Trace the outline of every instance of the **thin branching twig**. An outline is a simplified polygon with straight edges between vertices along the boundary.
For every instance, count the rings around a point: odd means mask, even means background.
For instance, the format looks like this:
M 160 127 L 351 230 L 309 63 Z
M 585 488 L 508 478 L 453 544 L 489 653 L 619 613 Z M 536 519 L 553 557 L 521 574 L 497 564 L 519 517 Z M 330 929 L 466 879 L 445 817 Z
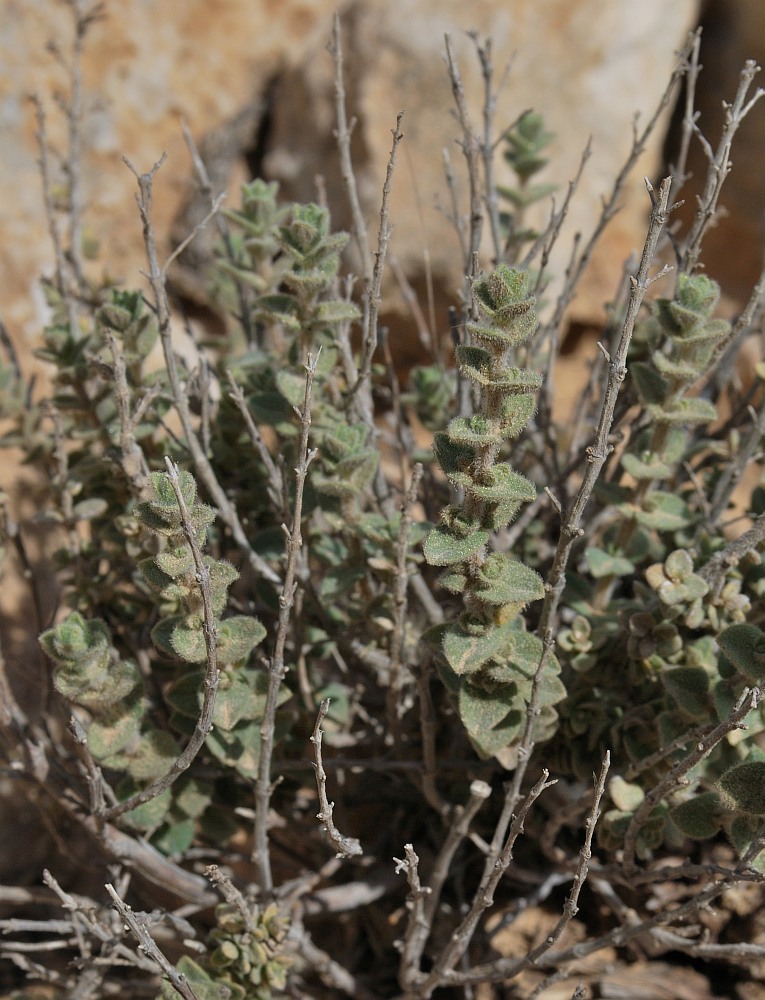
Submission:
M 333 816 L 334 804 L 329 801 L 326 792 L 326 782 L 327 776 L 323 766 L 322 753 L 322 734 L 321 725 L 329 709 L 330 699 L 324 699 L 320 705 L 313 732 L 310 740 L 314 747 L 315 761 L 314 765 L 320 806 L 320 810 L 317 815 L 330 842 L 337 852 L 337 857 L 350 858 L 364 854 L 359 839 L 342 835 L 334 823 Z
M 171 316 L 166 284 L 167 266 L 216 213 L 212 210 L 173 253 L 164 266 L 160 266 L 156 246 L 156 240 L 151 217 L 154 177 L 165 161 L 164 155 L 147 173 L 140 173 L 126 160 L 126 164 L 137 180 L 139 189 L 136 198 L 143 227 L 144 242 L 149 264 L 148 278 L 152 288 L 164 358 L 174 402 L 196 470 L 217 508 L 221 517 L 230 529 L 237 544 L 242 550 L 256 573 L 272 583 L 280 583 L 278 575 L 254 550 L 245 533 L 235 508 L 220 484 L 193 426 L 188 397 L 179 372 L 172 343 L 170 326 Z
M 133 912 L 132 908 L 125 904 L 111 884 L 107 883 L 105 887 L 122 919 L 135 936 L 145 954 L 152 958 L 167 977 L 178 994 L 186 1000 L 198 1000 L 197 995 L 191 987 L 183 974 L 177 970 L 158 947 L 146 928 L 145 918 Z
M 317 454 L 316 449 L 309 449 L 312 393 L 319 357 L 309 354 L 305 368 L 306 373 L 305 394 L 302 408 L 295 408 L 300 421 L 300 433 L 297 465 L 295 469 L 295 496 L 291 525 L 283 527 L 287 542 L 284 583 L 279 598 L 279 613 L 272 655 L 269 663 L 266 705 L 260 727 L 260 746 L 255 796 L 256 810 L 254 841 L 252 856 L 257 868 L 261 890 L 268 895 L 274 890 L 268 841 L 268 816 L 272 789 L 271 768 L 276 720 L 276 712 L 281 685 L 287 670 L 284 658 L 285 648 L 297 583 L 299 556 L 303 543 L 301 530 L 304 489 L 309 466 Z
M 630 297 L 618 344 L 608 363 L 608 379 L 604 390 L 594 443 L 587 449 L 587 465 L 579 488 L 570 509 L 566 513 L 552 566 L 548 575 L 545 598 L 538 629 L 543 638 L 554 629 L 558 605 L 565 585 L 566 569 L 574 543 L 582 536 L 581 520 L 601 471 L 612 449 L 609 439 L 617 398 L 627 372 L 626 363 L 628 351 L 637 318 L 648 287 L 668 272 L 665 267 L 652 277 L 650 273 L 659 240 L 668 216 L 671 179 L 666 177 L 654 199 L 651 183 L 646 182 L 652 201 L 652 212 L 637 274 L 630 281 Z
M 456 810 L 435 861 L 427 888 L 419 891 L 419 879 L 416 873 L 416 857 L 409 844 L 405 849 L 407 854 L 405 862 L 399 862 L 399 866 L 406 869 L 411 891 L 410 900 L 411 906 L 405 942 L 402 951 L 400 978 L 403 986 L 414 980 L 420 971 L 422 954 L 430 934 L 440 901 L 443 888 L 451 870 L 455 854 L 467 835 L 473 819 L 478 811 L 491 795 L 491 787 L 486 781 L 474 780 L 470 787 L 470 798 L 466 806 Z
M 467 950 L 482 916 L 493 904 L 496 888 L 512 860 L 516 841 L 523 831 L 525 819 L 532 805 L 546 789 L 556 782 L 548 780 L 549 774 L 546 770 L 528 793 L 513 820 L 501 852 L 488 873 L 486 871 L 474 896 L 468 912 L 452 935 L 436 960 L 431 971 L 417 982 L 412 991 L 413 996 L 427 1000 L 436 988 L 442 985 L 450 978 L 450 974 Z

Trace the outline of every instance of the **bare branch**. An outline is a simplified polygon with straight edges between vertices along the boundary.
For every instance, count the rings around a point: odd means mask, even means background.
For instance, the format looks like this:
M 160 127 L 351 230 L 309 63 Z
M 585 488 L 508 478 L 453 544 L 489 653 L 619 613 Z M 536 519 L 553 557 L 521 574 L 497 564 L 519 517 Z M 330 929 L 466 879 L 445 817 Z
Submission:
M 354 857 L 363 854 L 363 850 L 358 839 L 345 836 L 337 829 L 334 823 L 333 816 L 334 803 L 329 802 L 326 792 L 326 782 L 327 776 L 323 767 L 321 747 L 322 743 L 322 735 L 321 724 L 326 716 L 329 708 L 330 699 L 325 699 L 321 702 L 313 733 L 309 741 L 314 745 L 315 759 L 314 768 L 316 777 L 320 806 L 320 810 L 317 817 L 321 822 L 326 833 L 331 843 L 337 852 L 336 856 L 346 858 Z
M 166 158 L 164 154 L 149 172 L 141 174 L 125 159 L 124 161 L 138 181 L 139 192 L 136 198 L 143 227 L 144 240 L 149 264 L 149 279 L 153 292 L 164 358 L 175 405 L 196 470 L 217 508 L 221 517 L 230 529 L 237 544 L 243 551 L 255 572 L 273 583 L 279 583 L 279 577 L 255 551 L 247 538 L 235 508 L 220 484 L 195 431 L 192 420 L 188 397 L 179 374 L 172 343 L 170 327 L 170 310 L 164 270 L 159 264 L 151 215 L 154 177 Z
M 106 889 L 113 901 L 115 907 L 124 921 L 137 939 L 141 948 L 148 956 L 154 960 L 168 979 L 178 994 L 186 1000 L 199 1000 L 183 974 L 179 973 L 162 952 L 146 929 L 144 917 L 134 913 L 131 907 L 124 903 L 111 884 L 106 884 Z
M 651 277 L 650 272 L 659 239 L 667 220 L 671 178 L 666 178 L 661 184 L 657 199 L 653 201 L 650 222 L 637 274 L 631 280 L 630 298 L 619 341 L 608 366 L 608 378 L 604 391 L 594 443 L 587 450 L 587 465 L 579 489 L 562 525 L 560 537 L 546 586 L 546 594 L 538 628 L 539 634 L 543 637 L 554 629 L 558 605 L 565 585 L 566 569 L 574 543 L 582 535 L 581 520 L 601 471 L 612 449 L 609 439 L 617 398 L 627 372 L 626 359 L 636 320 L 648 287 L 659 276 Z M 651 195 L 654 189 L 646 182 Z
M 281 685 L 287 670 L 284 660 L 284 652 L 297 583 L 296 575 L 303 541 L 301 531 L 303 496 L 309 465 L 316 455 L 316 450 L 309 450 L 312 390 L 319 358 L 309 354 L 305 367 L 306 377 L 304 401 L 302 409 L 296 410 L 300 418 L 301 427 L 298 449 L 298 463 L 295 469 L 296 482 L 293 515 L 290 527 L 283 526 L 287 539 L 287 549 L 284 581 L 279 600 L 279 613 L 273 652 L 269 665 L 266 704 L 260 728 L 260 746 L 255 796 L 256 802 L 255 834 L 252 858 L 258 869 L 260 889 L 268 895 L 273 891 L 273 883 L 268 842 L 268 816 L 271 794 L 271 765 L 274 742 L 276 712 Z

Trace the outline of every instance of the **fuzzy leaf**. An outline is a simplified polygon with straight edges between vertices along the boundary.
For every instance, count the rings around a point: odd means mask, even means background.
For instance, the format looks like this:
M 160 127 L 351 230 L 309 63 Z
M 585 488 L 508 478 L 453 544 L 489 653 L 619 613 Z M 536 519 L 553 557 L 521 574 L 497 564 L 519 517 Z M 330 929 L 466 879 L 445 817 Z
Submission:
M 682 711 L 693 718 L 706 718 L 709 714 L 709 675 L 702 667 L 679 667 L 663 673 L 662 678 L 665 688 L 675 701 Z
M 194 562 L 191 548 L 187 545 L 169 548 L 154 557 L 154 561 L 159 569 L 170 578 L 176 578 L 191 571 L 194 566 Z
M 518 605 L 519 611 L 532 601 L 542 599 L 545 593 L 543 580 L 536 572 L 522 563 L 495 552 L 486 561 L 479 575 L 482 584 L 475 591 L 481 600 L 493 605 L 502 605 L 511 604 Z
M 425 633 L 425 639 L 443 654 L 452 672 L 457 676 L 474 673 L 488 660 L 502 651 L 507 644 L 512 630 L 509 625 L 487 627 L 485 632 L 477 635 L 466 632 L 458 622 L 451 622 L 433 627 Z
M 458 569 L 448 570 L 439 576 L 437 581 L 439 586 L 453 593 L 464 593 L 468 582 L 466 574 Z
M 200 663 L 206 660 L 206 646 L 201 623 L 198 619 L 183 615 L 164 618 L 153 627 L 151 634 L 154 642 L 158 649 L 170 656 L 177 656 L 189 663 Z
M 666 381 L 657 371 L 654 366 L 643 362 L 636 362 L 630 366 L 630 374 L 634 381 L 640 399 L 645 405 L 659 404 L 665 399 L 668 387 Z
M 696 380 L 701 373 L 698 365 L 687 361 L 676 361 L 671 359 L 661 351 L 656 350 L 652 355 L 652 359 L 658 371 L 664 376 L 686 382 L 692 382 Z
M 242 660 L 248 657 L 250 653 L 266 636 L 266 629 L 257 619 L 249 616 L 234 616 L 223 621 L 218 627 L 217 652 L 219 662 L 223 667 Z
M 536 397 L 532 395 L 526 395 L 520 396 L 512 395 L 503 401 L 502 406 L 501 426 L 503 437 L 509 439 L 517 437 L 526 426 L 533 416 L 537 405 Z
M 142 735 L 141 739 L 128 765 L 128 769 L 132 777 L 139 781 L 156 779 L 167 772 L 179 755 L 179 749 L 172 735 L 165 730 L 151 729 Z
M 760 818 L 749 815 L 736 816 L 730 826 L 730 838 L 740 857 L 746 854 L 760 833 L 762 822 Z M 765 852 L 761 851 L 750 862 L 751 866 L 761 873 L 765 872 Z
M 525 707 L 522 703 L 516 705 L 517 691 L 513 684 L 503 685 L 493 690 L 489 690 L 465 680 L 461 685 L 458 701 L 459 714 L 469 734 L 478 735 L 500 724 L 515 707 L 516 711 Z
M 682 398 L 670 406 L 664 406 L 660 404 L 647 406 L 649 413 L 655 420 L 672 425 L 687 427 L 706 424 L 715 420 L 718 415 L 714 405 L 709 401 L 696 397 Z
M 525 711 L 514 709 L 507 713 L 500 724 L 492 728 L 484 728 L 480 732 L 468 733 L 471 743 L 481 758 L 486 759 L 501 752 L 518 740 L 525 724 Z
M 342 323 L 350 323 L 360 318 L 360 312 L 358 308 L 354 303 L 344 300 L 331 300 L 318 303 L 316 309 L 316 320 L 329 326 L 336 326 Z
M 609 576 L 619 577 L 628 575 L 634 571 L 635 567 L 632 561 L 622 556 L 612 554 L 596 547 L 586 549 L 586 558 L 592 577 L 599 578 Z
M 216 758 L 226 765 L 234 768 L 246 778 L 256 778 L 257 774 L 260 745 L 260 721 L 243 720 L 231 730 L 214 729 L 208 734 L 206 745 Z
M 673 471 L 672 466 L 651 455 L 640 457 L 626 452 L 622 458 L 621 463 L 624 470 L 636 480 L 657 480 L 669 478 Z
M 632 511 L 637 521 L 647 527 L 660 531 L 676 531 L 688 526 L 692 519 L 686 503 L 680 497 L 670 493 L 656 491 L 649 495 L 642 510 Z
M 233 982 L 227 982 L 223 988 L 220 981 L 214 979 L 197 963 L 187 955 L 182 955 L 176 963 L 177 971 L 185 977 L 198 1000 L 222 1000 L 222 988 L 227 989 L 226 997 L 230 1000 L 245 1000 L 246 990 L 241 986 Z M 163 982 L 157 1000 L 177 1000 L 177 990 L 168 982 Z
M 426 540 L 423 550 L 425 558 L 429 565 L 438 566 L 447 566 L 462 562 L 479 550 L 488 542 L 490 532 L 483 530 L 474 531 L 466 537 L 456 537 L 449 528 L 443 525 L 439 525 L 431 531 Z
M 502 440 L 502 436 L 497 425 L 479 414 L 469 418 L 456 418 L 450 422 L 447 433 L 451 442 L 459 444 L 465 444 L 472 447 L 494 443 L 498 443 Z
M 716 792 L 704 792 L 672 808 L 669 814 L 671 820 L 685 836 L 699 840 L 705 840 L 710 839 L 716 835 L 720 828 L 720 819 L 721 805 L 719 797 Z
M 58 669 L 54 672 L 54 685 L 61 694 L 72 702 L 88 707 L 105 707 L 118 704 L 128 697 L 142 683 L 140 673 L 134 661 L 120 661 L 111 664 L 107 659 L 105 670 L 94 671 L 87 669 L 80 670 Z
M 38 639 L 46 652 L 55 662 L 80 661 L 85 657 L 90 657 L 96 652 L 108 651 L 111 645 L 111 634 L 105 623 L 98 619 L 87 621 L 77 612 L 73 612 L 55 627 L 43 633 Z
M 169 821 L 165 823 L 160 831 L 152 837 L 151 843 L 166 855 L 179 855 L 189 849 L 193 842 L 196 830 L 196 825 L 193 819 L 178 819 L 171 813 Z
M 727 796 L 731 799 L 738 810 L 748 814 L 758 815 L 765 814 L 765 761 L 752 760 L 734 766 L 724 773 L 720 779 L 720 786 Z
M 145 706 L 143 698 L 134 696 L 128 701 L 122 702 L 119 708 L 102 714 L 93 720 L 87 730 L 88 747 L 95 758 L 99 760 L 122 751 L 138 739 Z
M 174 578 L 160 566 L 157 556 L 139 561 L 138 567 L 142 577 L 149 586 L 157 593 L 168 598 L 180 599 L 186 591 L 176 584 Z M 193 561 L 189 554 L 193 566 Z
M 759 684 L 765 679 L 765 634 L 756 626 L 745 624 L 734 624 L 723 630 L 718 637 L 718 642 L 721 650 L 738 671 L 751 680 Z
M 452 442 L 446 433 L 437 433 L 434 438 L 433 449 L 436 459 L 446 476 L 450 477 L 455 473 L 461 473 L 465 471 L 476 456 L 475 449 L 460 442 Z
M 139 830 L 148 831 L 154 830 L 163 822 L 172 804 L 171 791 L 168 787 L 157 796 L 145 803 L 125 813 L 122 819 L 129 825 Z M 139 789 L 132 780 L 128 779 L 117 787 L 118 797 L 123 800 L 128 798 Z
M 497 503 L 529 503 L 535 500 L 537 496 L 536 486 L 524 476 L 514 471 L 505 463 L 494 466 L 488 474 L 489 482 L 482 484 L 472 481 L 467 488 L 474 495 L 488 502 Z
M 276 374 L 275 382 L 279 391 L 287 402 L 293 406 L 302 407 L 305 397 L 305 390 L 306 384 L 305 377 L 285 369 L 281 369 Z
M 268 679 L 264 671 L 237 670 L 227 672 L 221 679 L 213 717 L 214 724 L 230 731 L 242 719 L 260 719 L 265 709 Z M 279 703 L 280 704 L 289 697 L 289 692 L 285 689 Z

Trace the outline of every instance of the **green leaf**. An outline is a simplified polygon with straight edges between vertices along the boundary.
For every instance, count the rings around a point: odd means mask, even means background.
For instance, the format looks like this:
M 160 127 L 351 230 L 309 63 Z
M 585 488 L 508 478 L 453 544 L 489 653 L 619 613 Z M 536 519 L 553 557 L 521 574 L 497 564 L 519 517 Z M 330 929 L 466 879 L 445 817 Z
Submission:
M 221 678 L 213 716 L 214 725 L 219 726 L 226 730 L 231 730 L 243 719 L 260 719 L 265 709 L 268 680 L 266 673 L 262 671 L 244 670 L 226 671 Z M 289 693 L 285 688 L 284 695 L 289 698 Z M 280 702 L 285 700 L 284 696 Z
M 479 483 L 474 480 L 470 482 L 467 487 L 470 493 L 486 502 L 499 503 L 505 502 L 518 503 L 529 503 L 535 500 L 537 496 L 536 486 L 524 476 L 512 470 L 508 465 L 503 463 L 495 466 L 487 473 L 486 482 Z
M 747 814 L 760 815 L 765 813 L 765 761 L 755 760 L 735 765 L 722 775 L 719 782 L 720 787 L 733 802 L 736 809 Z
M 316 310 L 316 320 L 329 326 L 336 326 L 342 323 L 349 323 L 358 320 L 361 314 L 357 306 L 352 302 L 345 300 L 331 300 L 318 303 Z
M 458 706 L 460 717 L 470 736 L 477 736 L 499 725 L 513 709 L 517 712 L 526 706 L 515 704 L 517 689 L 512 685 L 504 685 L 492 691 L 465 680 L 460 687 Z
M 341 566 L 326 570 L 318 592 L 324 601 L 333 601 L 345 594 L 357 583 L 367 577 L 363 567 Z
M 247 658 L 251 652 L 266 636 L 266 629 L 257 619 L 249 616 L 235 616 L 224 620 L 218 627 L 217 648 L 217 656 L 220 666 L 226 666 Z
M 497 424 L 480 415 L 476 415 L 469 418 L 455 418 L 449 424 L 447 433 L 451 442 L 475 447 L 488 444 L 499 443 L 502 439 L 502 435 Z
M 477 753 L 485 759 L 499 753 L 518 741 L 523 731 L 526 719 L 525 712 L 520 709 L 513 709 L 504 716 L 503 722 L 492 728 L 487 728 L 475 733 L 468 733 L 471 742 Z
M 139 736 L 143 714 L 146 706 L 142 697 L 134 695 L 131 699 L 121 702 L 118 708 L 103 713 L 91 722 L 87 731 L 88 746 L 94 757 L 98 760 L 121 751 L 137 740 Z
M 669 814 L 671 820 L 685 836 L 699 840 L 705 840 L 710 839 L 718 833 L 720 826 L 721 802 L 716 792 L 704 792 L 672 808 Z
M 537 403 L 536 397 L 532 395 L 512 395 L 503 401 L 501 411 L 501 429 L 504 438 L 509 439 L 517 437 L 533 417 Z
M 674 468 L 653 455 L 639 456 L 627 453 L 622 456 L 621 462 L 623 470 L 637 480 L 655 480 L 668 479 L 672 474 Z
M 447 566 L 462 562 L 485 546 L 489 538 L 489 532 L 484 530 L 475 531 L 465 537 L 456 537 L 446 525 L 439 525 L 431 531 L 426 540 L 423 550 L 425 558 L 429 565 L 440 566 Z
M 157 648 L 171 656 L 177 656 L 190 663 L 200 663 L 206 660 L 206 647 L 201 622 L 198 618 L 182 615 L 164 618 L 155 625 L 151 632 L 152 638 Z
M 172 801 L 170 788 L 167 788 L 157 796 L 145 803 L 125 813 L 122 820 L 128 824 L 140 830 L 148 831 L 156 829 L 162 823 L 171 807 Z M 128 779 L 119 785 L 117 791 L 119 800 L 123 801 L 139 790 L 132 780 Z
M 200 816 L 210 804 L 213 792 L 213 786 L 207 782 L 200 781 L 196 779 L 189 779 L 185 780 L 182 778 L 175 784 L 174 809 L 179 810 L 189 818 L 194 819 Z
M 286 369 L 281 369 L 276 374 L 275 380 L 278 389 L 286 401 L 293 406 L 302 407 L 305 399 L 306 383 L 305 377 L 294 373 Z
M 629 371 L 634 381 L 639 397 L 644 404 L 659 404 L 665 399 L 668 389 L 667 381 L 658 373 L 653 365 L 643 362 L 635 362 L 630 367 Z
M 463 593 L 467 587 L 468 579 L 465 573 L 460 571 L 458 568 L 446 571 L 438 577 L 437 585 L 453 593 Z
M 502 652 L 507 645 L 512 631 L 512 622 L 500 626 L 494 625 L 488 626 L 483 634 L 475 635 L 465 632 L 459 623 L 454 622 L 441 627 L 442 652 L 454 673 L 460 676 L 474 673 L 485 663 Z
M 466 472 L 476 455 L 475 449 L 460 442 L 454 442 L 444 433 L 437 433 L 434 437 L 433 449 L 436 459 L 446 476 L 450 478 L 453 474 Z
M 128 770 L 132 777 L 139 781 L 151 781 L 166 774 L 179 755 L 179 749 L 172 735 L 165 730 L 151 729 L 143 734 L 128 764 Z
M 622 556 L 614 555 L 596 547 L 591 547 L 586 550 L 586 558 L 592 577 L 598 578 L 610 576 L 621 577 L 631 574 L 635 570 L 634 562 Z
M 765 680 L 765 634 L 755 626 L 747 624 L 734 624 L 723 630 L 718 637 L 718 642 L 721 650 L 727 658 L 741 674 L 758 684 Z
M 543 580 L 536 572 L 519 561 L 498 553 L 494 553 L 487 558 L 479 574 L 480 585 L 476 589 L 476 595 L 482 600 L 493 605 L 517 605 L 519 611 L 531 602 L 543 598 L 545 593 Z
M 741 858 L 748 852 L 752 844 L 760 834 L 762 826 L 762 820 L 758 817 L 744 815 L 733 818 L 730 828 L 730 834 L 731 840 Z M 761 873 L 765 872 L 765 851 L 761 851 L 751 860 L 751 866 Z
M 648 406 L 648 411 L 654 420 L 673 425 L 685 427 L 707 424 L 717 419 L 717 410 L 711 402 L 698 397 L 691 397 L 678 400 L 671 405 L 656 404 Z
M 670 493 L 656 491 L 649 495 L 642 510 L 632 510 L 637 521 L 644 526 L 660 531 L 677 531 L 688 526 L 693 521 L 686 503 L 680 497 Z
M 257 778 L 260 743 L 260 721 L 243 720 L 231 730 L 213 729 L 206 739 L 206 745 L 216 758 L 226 765 L 234 768 L 246 778 Z
M 198 1000 L 223 1000 L 222 988 L 228 991 L 225 995 L 228 1000 L 246 1000 L 246 990 L 241 986 L 233 982 L 222 983 L 213 979 L 203 968 L 187 955 L 181 955 L 176 964 L 176 968 L 187 980 Z M 157 1000 L 177 1000 L 178 993 L 169 982 L 163 982 Z
M 662 678 L 665 688 L 675 701 L 682 711 L 693 718 L 706 718 L 709 714 L 709 675 L 702 667 L 679 667 L 663 673 Z
M 185 819 L 177 820 L 171 816 L 170 821 L 164 825 L 152 838 L 151 843 L 166 855 L 179 855 L 189 849 L 193 842 L 195 834 L 195 823 L 193 819 Z

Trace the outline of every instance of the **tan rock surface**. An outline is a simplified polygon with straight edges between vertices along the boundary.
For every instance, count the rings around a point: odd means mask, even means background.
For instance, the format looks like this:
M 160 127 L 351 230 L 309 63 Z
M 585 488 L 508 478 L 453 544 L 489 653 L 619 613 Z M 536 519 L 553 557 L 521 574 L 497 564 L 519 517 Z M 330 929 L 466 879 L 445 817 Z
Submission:
M 630 146 L 632 113 L 652 110 L 697 7 L 694 0 L 643 3 L 637 18 L 621 0 L 546 0 L 485 0 L 467 5 L 453 0 L 358 0 L 345 8 L 349 102 L 359 121 L 354 143 L 363 200 L 373 225 L 396 110 L 404 107 L 406 138 L 395 186 L 392 216 L 396 229 L 392 249 L 418 283 L 427 246 L 438 286 L 451 290 L 458 284 L 461 265 L 454 238 L 434 204 L 447 198 L 441 165 L 441 151 L 448 146 L 459 169 L 449 85 L 442 57 L 444 32 L 452 34 L 473 115 L 480 120 L 481 78 L 468 30 L 491 36 L 498 72 L 512 59 L 512 72 L 497 109 L 497 123 L 508 124 L 529 106 L 544 111 L 556 136 L 548 178 L 563 186 L 573 174 L 586 138 L 592 134 L 594 153 L 572 212 L 569 233 L 590 228 L 598 204 Z M 219 178 L 242 178 L 245 149 L 284 181 L 285 194 L 315 197 L 314 173 L 326 174 L 331 204 L 342 204 L 333 165 L 331 66 L 325 49 L 335 3 L 324 0 L 106 0 L 106 18 L 92 29 L 85 48 L 84 84 L 95 106 L 84 124 L 88 235 L 100 242 L 102 266 L 132 284 L 141 281 L 142 251 L 133 198 L 134 182 L 121 160 L 123 154 L 144 171 L 166 150 L 169 158 L 156 184 L 156 223 L 165 235 L 188 193 L 191 170 L 178 123 L 184 115 L 198 139 L 239 117 L 243 125 Z M 66 51 L 72 30 L 68 10 L 53 0 L 3 0 L 0 24 L 0 61 L 6 70 L 0 81 L 0 161 L 5 193 L 0 210 L 0 299 L 4 320 L 13 333 L 34 338 L 41 316 L 37 278 L 50 259 L 35 162 L 34 120 L 26 95 L 33 90 L 46 99 L 51 136 L 60 145 L 64 130 L 49 95 L 66 84 L 61 67 L 44 47 L 51 37 Z M 645 201 L 640 175 L 656 169 L 660 137 L 639 169 L 578 308 L 588 314 L 613 289 L 621 258 L 640 243 Z M 263 109 L 269 111 L 261 136 L 257 135 Z

